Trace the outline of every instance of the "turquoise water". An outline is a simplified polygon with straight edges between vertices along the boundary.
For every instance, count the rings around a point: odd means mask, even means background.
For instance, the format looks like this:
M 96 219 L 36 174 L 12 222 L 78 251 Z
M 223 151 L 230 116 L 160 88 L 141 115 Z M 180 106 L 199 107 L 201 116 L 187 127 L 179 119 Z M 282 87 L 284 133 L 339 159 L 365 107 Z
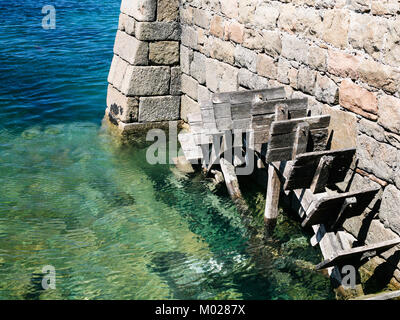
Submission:
M 146 148 L 142 146 L 118 146 L 101 124 L 105 108 L 106 84 L 119 12 L 119 0 L 91 1 L 52 1 L 57 10 L 56 30 L 42 30 L 41 4 L 30 0 L 15 0 L 10 6 L 1 1 L 0 48 L 0 299 L 331 299 L 333 295 L 329 280 L 312 270 L 312 265 L 321 261 L 319 250 L 309 246 L 309 235 L 305 234 L 298 224 L 285 214 L 281 215 L 274 238 L 264 246 L 248 229 L 224 190 L 216 189 L 199 175 L 187 176 L 178 172 L 170 165 L 151 166 L 146 161 Z M 254 220 L 259 223 L 264 201 L 263 190 L 252 189 L 246 194 L 254 213 Z M 56 271 L 56 289 L 42 290 L 42 268 L 47 265 L 54 266 Z

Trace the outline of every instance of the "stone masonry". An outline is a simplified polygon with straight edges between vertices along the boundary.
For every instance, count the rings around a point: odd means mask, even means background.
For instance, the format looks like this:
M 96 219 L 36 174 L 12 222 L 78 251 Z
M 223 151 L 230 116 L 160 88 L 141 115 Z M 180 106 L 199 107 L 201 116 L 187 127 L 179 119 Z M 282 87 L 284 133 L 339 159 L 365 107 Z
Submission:
M 214 92 L 244 90 L 278 86 L 284 86 L 288 97 L 308 97 L 312 114 L 328 113 L 332 115 L 332 129 L 336 132 L 332 148 L 357 147 L 359 161 L 355 170 L 352 190 L 377 183 L 382 187 L 381 197 L 373 211 L 378 208 L 371 221 L 370 216 L 354 217 L 345 224 L 346 229 L 356 237 L 369 229 L 365 243 L 389 239 L 400 234 L 400 1 L 395 0 L 159 0 L 123 0 L 109 80 L 108 110 L 117 121 L 125 123 L 182 119 L 186 121 L 188 113 L 199 111 L 199 104 Z M 400 262 L 384 255 L 376 258 L 376 264 L 388 263 L 397 267 L 392 282 L 400 287 Z
M 179 21 L 179 1 L 161 0 L 123 0 L 121 4 L 121 10 L 114 48 L 114 54 L 108 78 L 107 113 L 112 123 L 118 124 L 121 129 L 140 123 L 178 120 L 180 116 L 181 87 L 180 82 L 181 73 L 180 68 L 180 50 L 181 28 Z

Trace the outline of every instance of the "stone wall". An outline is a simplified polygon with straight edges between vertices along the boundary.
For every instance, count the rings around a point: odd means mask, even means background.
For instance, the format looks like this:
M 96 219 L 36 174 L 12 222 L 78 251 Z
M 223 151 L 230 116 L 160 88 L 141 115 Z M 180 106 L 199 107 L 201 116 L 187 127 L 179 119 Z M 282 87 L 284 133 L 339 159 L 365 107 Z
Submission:
M 207 0 L 123 0 L 115 48 L 115 57 L 111 66 L 108 109 L 120 123 L 168 120 L 180 118 L 186 121 L 188 113 L 199 111 L 199 103 L 210 98 L 212 92 L 243 90 L 279 86 L 284 86 L 289 97 L 308 97 L 312 114 L 328 113 L 332 115 L 333 149 L 356 146 L 359 160 L 351 187 L 352 191 L 375 183 L 383 187 L 380 197 L 371 214 L 350 219 L 345 226 L 350 233 L 368 243 L 384 240 L 400 235 L 400 9 L 400 2 L 396 0 Z M 387 261 L 398 268 L 398 261 L 381 255 L 381 262 Z M 397 268 L 393 280 L 400 281 L 400 272 Z M 125 9 L 124 3 L 136 3 L 130 10 Z
M 179 21 L 179 5 L 176 0 L 175 4 L 168 0 L 123 0 L 121 4 L 121 10 L 114 48 L 114 54 L 108 78 L 107 114 L 112 123 L 117 124 L 123 130 L 145 123 L 175 120 L 179 119 L 181 87 L 180 80 L 180 56 L 179 49 L 180 45 L 181 29 Z

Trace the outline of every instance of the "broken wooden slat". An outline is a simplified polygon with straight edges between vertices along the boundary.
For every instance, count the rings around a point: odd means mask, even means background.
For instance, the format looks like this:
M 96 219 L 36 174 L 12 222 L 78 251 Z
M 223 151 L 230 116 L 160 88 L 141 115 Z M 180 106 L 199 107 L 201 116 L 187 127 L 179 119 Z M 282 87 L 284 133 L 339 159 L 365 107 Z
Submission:
M 297 155 L 290 169 L 285 175 L 286 181 L 285 180 L 284 190 L 290 190 L 310 188 L 322 157 L 331 157 L 333 158 L 329 173 L 329 177 L 327 181 L 327 185 L 343 181 L 353 161 L 353 158 L 356 152 L 356 148 L 347 149 L 330 151 L 324 151 L 314 152 Z
M 264 215 L 264 221 L 266 229 L 267 235 L 271 234 L 274 229 L 276 225 L 277 220 L 279 211 L 279 200 L 280 190 L 281 184 L 279 176 L 274 166 L 270 164 L 268 167 L 268 181 L 267 188 L 266 203 Z
M 332 224 L 336 223 L 338 216 L 346 198 L 356 198 L 357 202 L 354 206 L 351 207 L 351 211 L 345 213 L 352 216 L 361 215 L 370 202 L 372 201 L 375 195 L 381 188 L 372 188 L 364 190 L 339 194 L 328 196 L 313 202 L 306 213 L 307 216 L 301 226 L 306 227 L 318 224 L 324 224 L 328 226 L 332 226 Z
M 364 259 L 373 257 L 399 244 L 400 244 L 400 238 L 399 238 L 370 245 L 343 250 L 338 251 L 329 258 L 325 260 L 316 266 L 317 271 L 318 270 L 334 266 L 352 265 L 361 263 Z

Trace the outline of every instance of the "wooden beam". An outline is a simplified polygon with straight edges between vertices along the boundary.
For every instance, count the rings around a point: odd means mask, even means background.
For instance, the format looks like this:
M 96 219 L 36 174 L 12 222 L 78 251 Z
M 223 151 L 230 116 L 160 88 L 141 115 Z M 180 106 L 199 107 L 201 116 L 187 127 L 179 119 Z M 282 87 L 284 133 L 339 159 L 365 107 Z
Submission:
M 307 122 L 303 122 L 303 123 L 298 124 L 296 132 L 295 139 L 293 146 L 292 158 L 295 159 L 296 155 L 301 154 L 306 152 L 307 148 L 309 134 L 310 130 L 310 126 Z
M 278 215 L 279 211 L 279 200 L 280 190 L 281 184 L 279 176 L 277 171 L 273 165 L 269 164 L 268 167 L 268 179 L 266 199 L 266 203 L 264 215 L 264 219 L 266 230 L 267 235 L 270 235 L 273 231 L 276 225 Z
M 324 155 L 326 156 L 322 156 L 320 160 L 317 168 L 314 175 L 310 188 L 313 194 L 317 193 L 321 193 L 325 191 L 325 188 L 327 184 L 328 183 L 330 170 L 332 166 L 334 158 L 331 156 Z
M 354 265 L 356 266 L 363 262 L 365 259 L 373 257 L 380 253 L 384 252 L 397 245 L 400 244 L 400 238 L 360 247 L 343 250 L 338 251 L 329 258 L 317 265 L 316 268 L 318 270 L 335 266 Z
M 243 198 L 239 187 L 239 183 L 236 175 L 234 166 L 228 161 L 226 159 L 222 158 L 220 160 L 220 164 L 226 185 L 229 193 L 233 201 L 239 198 Z

